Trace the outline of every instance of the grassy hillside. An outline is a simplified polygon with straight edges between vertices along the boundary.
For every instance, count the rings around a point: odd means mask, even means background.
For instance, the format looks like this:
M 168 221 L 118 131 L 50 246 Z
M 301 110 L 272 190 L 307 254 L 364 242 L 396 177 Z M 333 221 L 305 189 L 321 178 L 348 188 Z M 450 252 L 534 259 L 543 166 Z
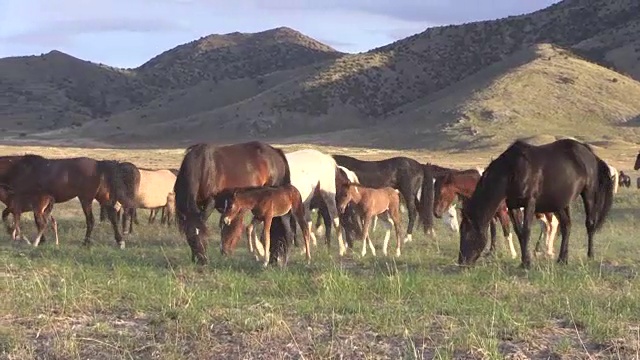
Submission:
M 292 72 L 312 64 L 340 57 L 342 53 L 288 28 L 278 28 L 258 33 L 236 33 L 221 35 L 211 35 L 177 47 L 157 56 L 136 69 L 117 69 L 81 60 L 55 50 L 44 55 L 0 59 L 0 128 L 8 135 L 27 134 L 50 131 L 58 136 L 91 120 L 125 119 L 126 124 L 134 125 L 158 118 L 157 113 L 162 113 L 157 121 L 164 119 L 172 120 L 242 100 L 275 85 Z M 172 101 L 189 98 L 184 101 Z

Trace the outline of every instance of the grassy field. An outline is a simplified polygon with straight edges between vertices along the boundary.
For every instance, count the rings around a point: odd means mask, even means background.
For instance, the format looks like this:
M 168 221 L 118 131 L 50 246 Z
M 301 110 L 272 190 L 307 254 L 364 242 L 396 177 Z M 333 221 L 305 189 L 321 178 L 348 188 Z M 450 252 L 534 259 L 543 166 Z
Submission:
M 190 262 L 190 249 L 175 228 L 146 225 L 146 211 L 140 211 L 140 225 L 127 240 L 127 249 L 117 249 L 108 223 L 97 223 L 92 248 L 83 247 L 84 222 L 79 204 L 75 201 L 56 205 L 54 212 L 59 222 L 61 243 L 57 249 L 50 238 L 40 248 L 11 244 L 3 234 L 0 247 L 0 358 L 93 359 L 112 358 L 141 359 L 249 359 L 334 359 L 376 359 L 380 358 L 427 359 L 578 359 L 589 358 L 640 359 L 640 290 L 638 279 L 640 253 L 635 232 L 640 212 L 640 190 L 621 188 L 608 221 L 596 238 L 596 259 L 586 260 L 586 241 L 581 204 L 576 202 L 569 265 L 560 267 L 554 260 L 538 258 L 530 271 L 518 269 L 519 261 L 508 258 L 503 236 L 498 257 L 482 259 L 476 267 L 464 271 L 455 265 L 458 246 L 457 235 L 437 224 L 437 241 L 417 231 L 413 242 L 406 245 L 402 258 L 361 257 L 358 252 L 339 259 L 336 243 L 329 252 L 322 244 L 312 250 L 313 262 L 308 266 L 295 247 L 288 269 L 262 268 L 248 253 L 244 241 L 233 257 L 224 258 L 218 253 L 219 236 L 215 226 L 209 252 L 211 264 L 201 269 Z M 23 232 L 32 238 L 35 230 L 30 216 L 25 217 Z M 167 151 L 160 161 L 179 157 L 180 151 Z M 141 160 L 145 155 L 129 152 L 118 155 Z M 373 239 L 379 250 L 383 234 L 377 231 Z M 72 155 L 74 150 L 59 150 Z

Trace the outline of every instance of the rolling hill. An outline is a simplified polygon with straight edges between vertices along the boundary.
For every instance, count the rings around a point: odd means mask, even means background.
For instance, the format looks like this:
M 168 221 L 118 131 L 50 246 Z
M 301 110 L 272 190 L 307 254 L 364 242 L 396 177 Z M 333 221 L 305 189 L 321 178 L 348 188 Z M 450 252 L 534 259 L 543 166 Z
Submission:
M 327 143 L 354 144 L 378 146 L 443 147 L 494 146 L 522 135 L 580 136 L 586 139 L 635 141 L 640 97 L 640 3 L 636 0 L 565 0 L 535 13 L 495 20 L 433 28 L 366 53 L 344 54 L 288 28 L 280 28 L 253 34 L 212 35 L 178 47 L 159 55 L 135 70 L 110 70 L 121 74 L 122 84 L 140 86 L 139 96 L 124 110 L 108 108 L 108 115 L 97 112 L 82 121 L 82 126 L 64 127 L 26 137 L 44 139 L 77 137 L 119 144 L 144 143 L 184 143 L 203 140 L 228 142 L 252 138 L 279 139 L 302 139 Z M 574 126 L 584 121 L 590 126 Z

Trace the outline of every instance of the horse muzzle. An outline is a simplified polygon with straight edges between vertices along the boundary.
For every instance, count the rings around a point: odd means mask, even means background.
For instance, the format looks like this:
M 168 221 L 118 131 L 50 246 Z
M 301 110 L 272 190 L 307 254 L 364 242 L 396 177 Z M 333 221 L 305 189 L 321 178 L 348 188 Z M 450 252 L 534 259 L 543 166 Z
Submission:
M 227 216 L 228 217 L 224 217 L 223 220 L 224 224 L 226 225 L 230 225 L 231 223 L 231 219 Z

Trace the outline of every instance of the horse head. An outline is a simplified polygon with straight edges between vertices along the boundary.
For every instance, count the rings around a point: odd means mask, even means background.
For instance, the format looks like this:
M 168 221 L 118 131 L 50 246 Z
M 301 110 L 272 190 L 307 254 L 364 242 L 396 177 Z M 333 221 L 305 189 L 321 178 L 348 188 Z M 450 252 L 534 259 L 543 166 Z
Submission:
M 487 242 L 487 237 L 486 232 L 482 231 L 477 224 L 466 211 L 463 204 L 462 215 L 462 220 L 460 226 L 460 248 L 458 260 L 458 264 L 462 266 L 468 266 L 474 264 L 480 256 Z
M 441 218 L 443 214 L 451 205 L 455 199 L 456 195 L 453 185 L 451 172 L 435 179 L 434 190 L 434 208 L 433 213 L 436 218 Z

